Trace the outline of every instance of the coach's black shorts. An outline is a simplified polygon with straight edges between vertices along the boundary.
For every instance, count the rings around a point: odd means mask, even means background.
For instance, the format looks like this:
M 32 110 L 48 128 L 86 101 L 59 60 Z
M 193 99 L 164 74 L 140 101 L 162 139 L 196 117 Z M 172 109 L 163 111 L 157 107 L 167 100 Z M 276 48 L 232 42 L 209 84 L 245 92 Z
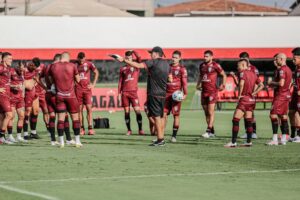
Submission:
M 147 100 L 147 107 L 149 112 L 149 116 L 154 117 L 163 117 L 164 113 L 165 98 L 150 96 L 152 95 L 148 95 Z

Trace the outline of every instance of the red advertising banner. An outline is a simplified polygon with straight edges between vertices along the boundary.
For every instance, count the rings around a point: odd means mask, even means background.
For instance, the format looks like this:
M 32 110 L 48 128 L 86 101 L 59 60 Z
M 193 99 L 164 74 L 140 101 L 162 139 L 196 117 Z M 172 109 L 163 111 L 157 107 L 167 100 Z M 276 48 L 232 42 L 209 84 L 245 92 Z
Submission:
M 118 98 L 118 89 L 116 88 L 94 88 L 92 92 L 93 96 L 92 95 L 93 110 L 100 111 L 106 111 L 113 112 L 123 110 L 121 103 Z M 138 90 L 138 95 L 141 109 L 144 109 L 144 102 L 145 104 L 147 98 L 146 93 L 146 88 L 142 88 Z

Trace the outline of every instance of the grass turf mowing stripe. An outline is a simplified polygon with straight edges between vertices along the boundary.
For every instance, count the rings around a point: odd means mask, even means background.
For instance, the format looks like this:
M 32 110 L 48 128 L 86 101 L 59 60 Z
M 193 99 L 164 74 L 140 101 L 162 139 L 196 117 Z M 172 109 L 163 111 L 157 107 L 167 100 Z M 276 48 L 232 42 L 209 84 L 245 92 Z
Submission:
M 47 200 L 59 200 L 58 198 L 49 196 L 47 195 L 42 194 L 28 191 L 26 190 L 19 189 L 14 187 L 1 184 L 0 183 L 0 188 L 2 188 L 2 189 L 18 193 L 27 195 L 36 197 Z
M 251 170 L 247 171 L 227 172 L 213 172 L 201 173 L 197 173 L 183 174 L 185 173 L 179 174 L 159 174 L 145 175 L 129 176 L 125 176 L 105 177 L 77 178 L 62 179 L 36 180 L 28 180 L 12 181 L 0 182 L 1 184 L 20 183 L 26 183 L 47 182 L 59 182 L 78 181 L 99 180 L 110 180 L 133 179 L 146 178 L 167 177 L 178 177 L 191 176 L 189 177 L 196 176 L 214 176 L 221 175 L 242 174 L 255 174 L 272 173 L 293 172 L 295 172 L 300 171 L 300 169 L 283 169 L 281 170 L 267 170 L 263 171 Z M 1 188 L 4 185 L 0 185 Z

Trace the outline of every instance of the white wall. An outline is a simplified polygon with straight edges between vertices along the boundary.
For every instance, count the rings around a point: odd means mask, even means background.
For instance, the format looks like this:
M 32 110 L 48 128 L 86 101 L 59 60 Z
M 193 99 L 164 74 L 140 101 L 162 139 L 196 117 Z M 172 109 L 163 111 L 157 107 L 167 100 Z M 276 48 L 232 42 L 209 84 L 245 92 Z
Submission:
M 92 18 L 48 17 L 0 17 L 0 48 L 148 48 L 159 45 L 165 48 L 203 48 L 208 47 L 212 48 L 267 47 L 271 48 L 276 47 L 291 47 L 300 46 L 300 17 L 282 17 L 232 18 L 228 17 L 224 18 Z

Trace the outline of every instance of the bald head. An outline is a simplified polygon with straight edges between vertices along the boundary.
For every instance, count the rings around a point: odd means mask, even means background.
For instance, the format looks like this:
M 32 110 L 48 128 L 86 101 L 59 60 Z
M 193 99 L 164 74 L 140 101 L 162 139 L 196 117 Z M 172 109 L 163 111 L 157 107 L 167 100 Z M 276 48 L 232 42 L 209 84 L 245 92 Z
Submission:
M 70 54 L 67 52 L 63 52 L 61 55 L 61 62 L 69 62 L 70 60 Z
M 282 53 L 278 53 L 275 57 L 274 62 L 275 66 L 280 67 L 286 65 L 286 62 L 287 58 L 286 54 Z

